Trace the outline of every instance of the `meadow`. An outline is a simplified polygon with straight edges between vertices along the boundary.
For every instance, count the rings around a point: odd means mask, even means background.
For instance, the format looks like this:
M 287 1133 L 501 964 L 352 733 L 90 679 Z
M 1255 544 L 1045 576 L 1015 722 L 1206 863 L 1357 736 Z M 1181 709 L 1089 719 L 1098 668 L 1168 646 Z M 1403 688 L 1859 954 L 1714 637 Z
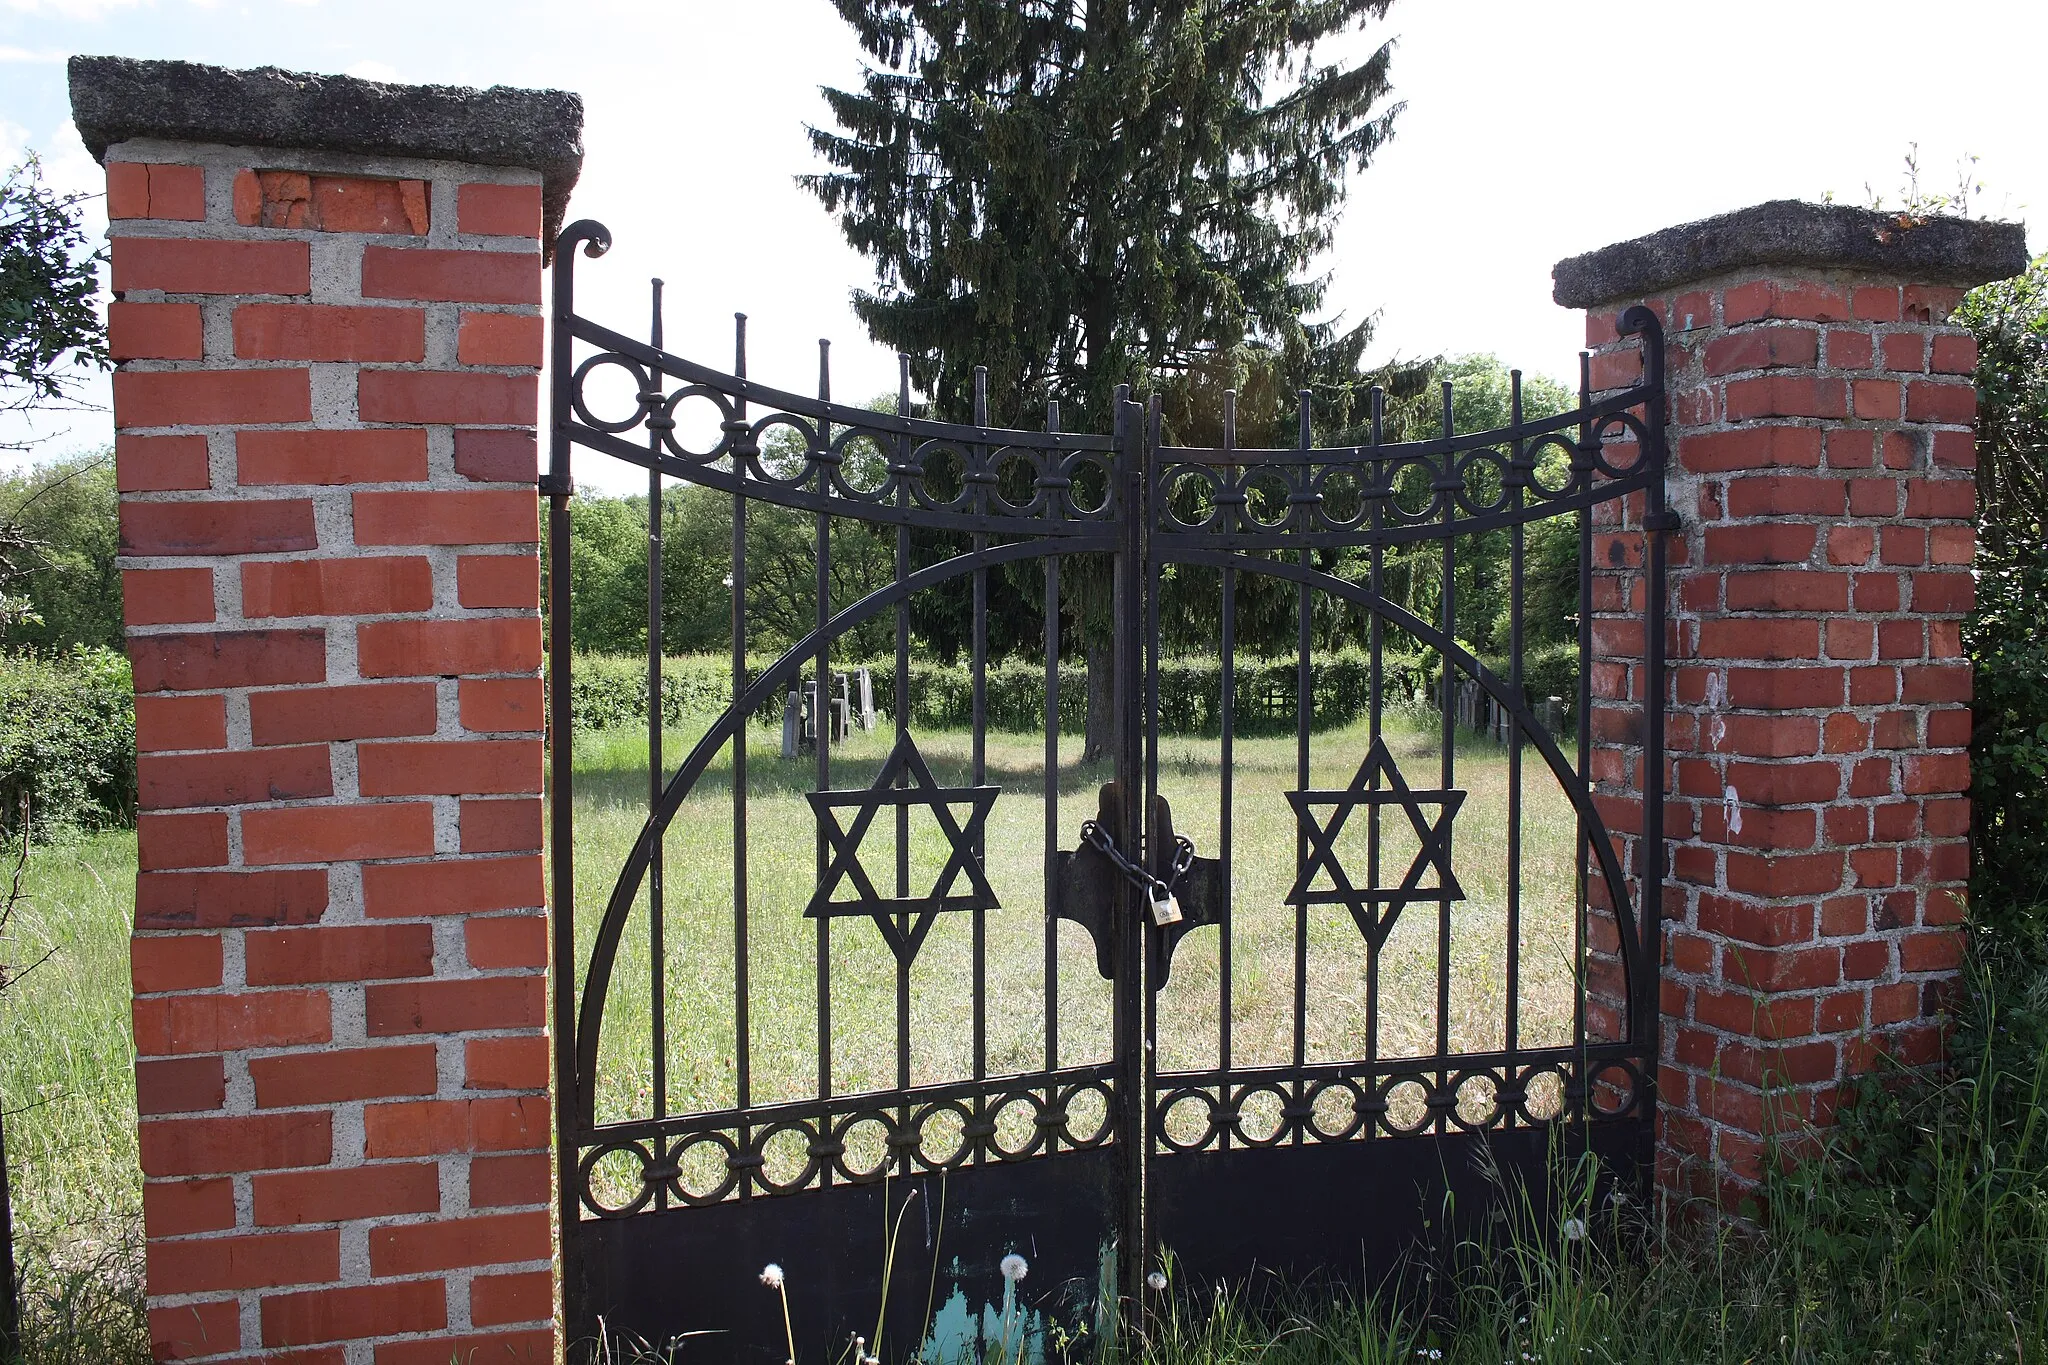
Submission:
M 1166 1296 L 1140 1342 L 1142 1358 L 1171 1365 L 1565 1362 L 2030 1362 L 2048 1355 L 2048 958 L 2039 919 L 2012 912 L 1979 927 L 1968 989 L 1959 1001 L 1955 1068 L 1943 1076 L 1890 1076 L 1865 1086 L 1842 1131 L 1768 1188 L 1769 1231 L 1719 1222 L 1684 1204 L 1616 1220 L 1587 1207 L 1583 1238 L 1549 1212 L 1513 1211 L 1454 1265 L 1419 1268 L 1454 1284 L 1427 1319 L 1337 1287 L 1260 1285 Z M 135 864 L 134 834 L 115 830 L 36 849 L 10 939 L 14 959 L 38 964 L 0 1000 L 0 1090 L 28 1320 L 25 1365 L 127 1365 L 149 1359 L 140 1292 L 141 1236 L 126 951 Z M 751 859 L 760 1001 L 753 1032 L 761 1083 L 795 1094 L 816 1081 L 809 1035 L 816 937 L 801 913 L 815 861 L 803 802 L 811 761 L 783 764 L 763 731 L 752 746 Z M 729 1084 L 730 1011 L 730 786 L 714 770 L 670 833 L 671 1001 L 671 1107 L 719 1100 Z M 1291 739 L 1240 740 L 1234 757 L 1239 937 L 1233 960 L 1233 1047 L 1238 1058 L 1281 1057 L 1291 1048 L 1291 911 L 1280 904 L 1292 875 L 1292 821 L 1276 795 L 1295 783 Z M 1035 894 L 1043 832 L 1039 741 L 996 736 L 987 751 L 990 774 L 1009 789 L 990 815 L 989 980 L 1005 1004 L 991 1019 L 990 1066 L 1030 1065 L 1043 1030 L 1042 917 Z M 1504 1007 L 1501 851 L 1505 762 L 1477 743 L 1457 754 L 1464 900 L 1453 921 L 1451 1037 L 1458 1046 L 1486 1046 Z M 1522 1036 L 1537 1042 L 1569 1016 L 1570 825 L 1529 774 L 1526 781 Z M 615 731 L 578 736 L 579 892 L 585 935 L 645 807 L 645 738 Z M 865 919 L 834 924 L 833 969 L 853 1021 L 887 1036 L 850 1042 L 835 1061 L 845 1085 L 892 1082 L 894 970 Z M 1358 1046 L 1358 933 L 1342 910 L 1311 916 L 1310 1055 Z M 918 1076 L 963 1064 L 958 1008 L 967 915 L 943 916 L 917 965 Z M 604 1106 L 621 1115 L 647 1104 L 645 922 L 625 938 L 604 1068 Z M 1383 1049 L 1433 1046 L 1434 906 L 1423 906 L 1412 941 L 1397 928 L 1386 955 Z M 1160 1012 L 1171 1065 L 1204 1065 L 1215 1045 L 1220 981 L 1211 931 L 1188 938 Z M 1216 847 L 1215 740 L 1168 739 L 1161 772 L 1183 829 L 1206 851 Z M 1061 930 L 1061 1031 L 1080 1057 L 1107 1002 L 1086 944 Z M 1069 837 L 1092 809 L 1100 771 L 1072 764 L 1059 772 L 1059 830 Z M 1390 729 L 1390 744 L 1411 780 L 1434 782 L 1433 730 L 1406 722 Z M 1318 734 L 1316 783 L 1343 786 L 1362 747 L 1354 730 Z M 887 737 L 862 735 L 841 749 L 838 786 L 875 772 Z M 964 737 L 940 734 L 925 746 L 940 782 L 965 781 Z M 835 1344 L 799 1343 L 801 1360 L 832 1360 Z M 917 844 L 930 867 L 936 834 Z
M 1465 894 L 1449 908 L 1448 1014 L 1438 1017 L 1439 904 L 1418 902 L 1402 910 L 1379 957 L 1376 1037 L 1368 1040 L 1368 948 L 1345 906 L 1314 905 L 1307 917 L 1301 1053 L 1308 1062 L 1429 1054 L 1442 1039 L 1453 1052 L 1497 1049 L 1508 1043 L 1507 756 L 1501 747 L 1476 740 L 1457 746 L 1454 787 L 1466 793 L 1454 825 L 1455 868 Z M 816 822 L 804 795 L 816 782 L 815 758 L 780 759 L 773 732 L 755 728 L 748 750 L 747 851 L 749 1051 L 756 1104 L 817 1094 L 818 933 L 804 911 L 817 885 Z M 707 770 L 677 811 L 664 840 L 668 1113 L 720 1109 L 735 1103 L 733 807 L 729 750 Z M 1288 1063 L 1296 1045 L 1295 815 L 1284 794 L 1298 785 L 1294 738 L 1238 738 L 1232 758 L 1233 918 L 1229 975 L 1231 1060 L 1238 1066 Z M 986 1072 L 998 1076 L 1044 1065 L 1048 989 L 1044 896 L 1047 829 L 1043 737 L 990 733 L 985 781 L 1002 789 L 986 817 L 985 867 L 1000 908 L 985 911 Z M 1522 773 L 1517 1039 L 1528 1046 L 1571 1041 L 1575 822 L 1556 782 L 1529 752 Z M 576 875 L 580 969 L 647 806 L 645 731 L 615 730 L 578 736 Z M 872 920 L 833 919 L 827 952 L 834 1094 L 889 1088 L 897 1082 L 896 962 Z M 909 971 L 911 1084 L 971 1076 L 975 965 L 972 912 L 939 915 Z M 645 889 L 623 936 L 605 1006 L 596 1109 L 602 1121 L 651 1113 L 653 969 Z M 1183 939 L 1157 1006 L 1160 1068 L 1167 1071 L 1218 1066 L 1224 1039 L 1222 933 L 1205 927 Z M 1061 920 L 1053 949 L 1058 1053 L 1062 1065 L 1109 1059 L 1110 997 L 1086 930 Z M 1208 857 L 1221 850 L 1221 751 L 1216 737 L 1162 736 L 1159 766 L 1178 830 Z M 1109 770 L 1067 759 L 1057 771 L 1055 847 L 1074 848 Z M 1405 712 L 1388 722 L 1387 747 L 1415 789 L 1436 787 L 1440 771 L 1439 731 Z M 1310 785 L 1348 787 L 1371 742 L 1363 722 L 1315 734 Z M 867 787 L 895 743 L 886 727 L 831 747 L 833 789 Z M 914 736 L 939 785 L 971 784 L 971 736 L 956 731 Z M 919 810 L 909 827 L 909 886 L 931 886 L 951 847 L 933 818 Z M 1390 811 L 1379 822 L 1383 882 L 1397 883 L 1419 850 L 1410 822 Z M 893 878 L 895 829 L 886 815 L 871 826 L 859 850 L 879 888 Z M 1364 883 L 1370 821 L 1359 811 L 1335 840 L 1340 859 Z M 664 755 L 683 754 L 697 733 L 679 728 L 664 735 Z

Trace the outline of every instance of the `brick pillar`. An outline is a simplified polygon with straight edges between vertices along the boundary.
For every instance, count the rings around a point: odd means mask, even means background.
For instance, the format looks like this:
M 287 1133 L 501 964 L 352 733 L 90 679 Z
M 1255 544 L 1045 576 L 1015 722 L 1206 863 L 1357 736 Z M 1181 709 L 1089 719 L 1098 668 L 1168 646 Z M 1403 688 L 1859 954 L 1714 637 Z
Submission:
M 70 68 L 76 124 L 109 176 L 115 416 L 128 644 L 137 688 L 141 847 L 132 960 L 151 1332 L 157 1356 L 388 1365 L 552 1359 L 554 1349 L 541 790 L 543 739 L 535 439 L 544 209 L 556 219 L 579 160 L 580 103 L 562 93 L 414 88 L 157 62 L 78 57 Z
M 1941 1005 L 1958 972 L 1966 858 L 1970 668 L 1960 649 L 1959 622 L 1972 603 L 1974 340 L 1947 320 L 1968 286 L 2023 271 L 2027 259 L 2021 226 L 1946 219 L 1916 223 L 1858 209 L 1779 202 L 1674 229 L 1559 263 L 1556 301 L 1586 310 L 1595 384 L 1612 388 L 1636 379 L 1636 340 L 1616 337 L 1615 322 L 1627 305 L 1645 303 L 1666 325 L 1671 507 L 1683 521 L 1670 540 L 1668 879 L 1664 906 L 1660 1164 L 1666 1185 L 1736 1203 L 1756 1187 L 1768 1139 L 1828 1121 L 1845 1079 L 1871 1069 L 1881 1051 L 1915 1063 L 1942 1055 Z M 1596 612 L 1623 613 L 1634 598 L 1628 585 L 1610 585 Z

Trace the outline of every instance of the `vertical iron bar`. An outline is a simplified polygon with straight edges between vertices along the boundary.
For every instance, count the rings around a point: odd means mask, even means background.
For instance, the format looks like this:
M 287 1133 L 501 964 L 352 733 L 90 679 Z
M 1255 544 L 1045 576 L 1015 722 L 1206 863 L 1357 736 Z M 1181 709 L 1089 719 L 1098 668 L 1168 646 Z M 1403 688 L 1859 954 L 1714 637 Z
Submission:
M 1664 344 L 1661 329 L 1647 318 L 1641 340 L 1649 395 L 1644 410 L 1645 442 L 1639 457 L 1649 470 L 1644 526 L 1647 565 L 1645 639 L 1646 681 L 1643 701 L 1647 731 L 1641 784 L 1644 803 L 1643 850 L 1639 880 L 1643 891 L 1638 940 L 1640 960 L 1628 974 L 1637 1016 L 1630 1035 L 1644 1061 L 1644 1117 L 1655 1120 L 1657 1060 L 1661 1055 L 1661 1013 L 1657 996 L 1662 954 L 1661 935 L 1662 886 L 1665 873 L 1664 825 L 1666 662 L 1666 533 L 1676 527 L 1666 505 L 1665 466 Z
M 899 601 L 895 611 L 896 640 L 895 718 L 896 743 L 900 747 L 909 734 L 909 612 L 907 600 Z M 896 961 L 897 1068 L 899 1089 L 909 1089 L 911 1081 L 910 1008 L 910 967 L 899 953 Z M 909 807 L 900 804 L 896 809 L 896 897 L 907 899 L 909 882 Z M 909 509 L 909 491 L 911 443 L 908 433 L 897 436 L 896 487 L 898 508 Z M 907 523 L 898 523 L 895 550 L 895 580 L 899 586 L 909 577 L 910 543 Z M 907 418 L 910 412 L 910 356 L 900 353 L 897 416 Z M 898 1171 L 907 1175 L 909 1155 L 907 1147 L 899 1152 Z M 899 934 L 907 934 L 911 925 L 909 915 L 898 916 Z M 896 779 L 899 786 L 907 784 L 907 774 Z
M 1170 857 L 1160 822 L 1158 680 L 1159 628 L 1159 566 L 1151 548 L 1152 517 L 1155 504 L 1154 462 L 1151 456 L 1161 442 L 1161 397 L 1154 392 L 1145 405 L 1142 466 L 1144 550 L 1140 576 L 1142 596 L 1142 692 L 1139 702 L 1144 720 L 1144 776 L 1142 794 L 1145 824 L 1142 864 L 1159 874 Z M 1159 1068 L 1157 995 L 1148 978 L 1144 995 L 1144 1034 L 1148 1064 L 1145 1110 L 1149 1125 L 1156 1108 L 1156 1075 Z M 1148 904 L 1142 930 L 1146 943 L 1148 974 L 1151 954 L 1163 945 L 1163 931 L 1151 924 Z M 1152 1143 L 1148 1130 L 1147 1149 Z
M 1044 715 L 1044 960 L 1045 1066 L 1048 1072 L 1058 1068 L 1058 1018 L 1059 1006 L 1058 933 L 1060 816 L 1059 812 L 1060 654 L 1060 561 L 1055 555 L 1045 557 L 1044 615 L 1046 676 Z M 1048 401 L 1045 427 L 1049 434 L 1060 431 L 1059 401 Z M 1046 488 L 1047 516 L 1055 516 L 1058 508 L 1056 490 Z M 1048 463 L 1061 460 L 1057 448 L 1045 452 Z
M 1591 508 L 1582 507 L 1578 512 L 1578 642 L 1579 662 L 1575 717 L 1578 781 L 1590 792 L 1590 673 L 1592 653 L 1591 587 L 1592 579 Z M 1576 1103 L 1584 1106 L 1590 1081 L 1583 1056 L 1586 1039 L 1586 951 L 1589 880 L 1589 832 L 1583 814 L 1575 814 L 1575 897 L 1573 967 L 1574 982 L 1573 1037 L 1579 1094 Z M 1585 415 L 1590 401 L 1590 352 L 1580 352 L 1580 415 L 1578 445 L 1573 461 L 1575 478 L 1583 479 L 1589 492 L 1593 483 L 1592 428 Z
M 1511 716 L 1508 761 L 1506 920 L 1506 956 L 1504 1046 L 1511 1057 L 1519 1050 L 1519 1013 L 1522 831 L 1522 754 L 1524 735 L 1520 722 Z M 1510 680 L 1509 694 L 1519 705 L 1528 705 L 1524 690 L 1524 659 L 1525 529 L 1520 517 L 1525 501 L 1524 480 L 1529 476 L 1526 440 L 1522 431 L 1523 415 L 1522 371 L 1511 370 L 1511 436 L 1508 505 L 1513 520 L 1510 533 Z
M 832 1094 L 831 915 L 819 915 L 816 922 L 816 1006 L 818 1095 L 822 1099 Z M 815 524 L 816 590 L 816 622 L 820 637 L 815 664 L 820 696 L 824 696 L 832 646 L 824 633 L 832 614 L 830 591 L 830 514 L 819 512 Z M 816 753 L 816 786 L 820 792 L 831 789 L 830 726 L 822 727 Z M 829 339 L 819 339 L 818 397 L 824 402 L 830 402 Z M 823 886 L 829 862 L 822 824 L 814 832 L 817 885 Z M 830 461 L 816 461 L 816 486 L 821 497 L 831 494 Z M 820 418 L 819 454 L 829 452 L 833 438 L 829 418 Z M 820 1173 L 824 1184 L 831 1184 L 831 1163 L 824 1163 Z
M 987 569 L 975 568 L 972 581 L 971 660 L 972 786 L 983 785 L 986 773 L 987 685 Z M 986 911 L 978 906 L 972 912 L 972 1016 L 973 1076 L 979 1082 L 987 1075 L 987 994 Z M 986 366 L 973 367 L 973 421 L 978 428 L 987 428 Z M 984 442 L 972 447 L 973 467 L 962 472 L 968 478 L 990 474 L 991 448 Z M 986 833 L 978 830 L 972 853 L 985 861 Z M 971 504 L 976 516 L 985 516 L 989 510 L 985 494 L 976 496 Z M 970 541 L 975 554 L 987 550 L 988 536 L 977 532 Z M 974 1105 L 979 1117 L 984 1102 L 978 1093 Z
M 1113 493 L 1120 537 L 1114 563 L 1113 608 L 1116 768 L 1124 839 L 1134 846 L 1144 821 L 1138 787 L 1143 764 L 1138 704 L 1145 536 L 1144 439 L 1137 407 L 1128 401 L 1128 386 L 1119 385 L 1114 398 L 1116 456 Z M 1118 1078 L 1119 1139 L 1123 1146 L 1124 1205 L 1122 1219 L 1126 1252 L 1118 1261 L 1123 1299 L 1135 1315 L 1144 1301 L 1144 1279 L 1151 1252 L 1145 1221 L 1145 1180 L 1150 1144 L 1148 1111 L 1151 1064 L 1143 1031 L 1144 1003 L 1147 997 L 1145 915 L 1141 892 L 1127 882 L 1121 889 L 1122 917 L 1116 929 L 1114 1013 Z
M 1308 790 L 1311 784 L 1310 735 L 1314 699 L 1312 661 L 1312 593 L 1305 581 L 1297 593 L 1297 789 Z M 1306 1038 L 1309 908 L 1306 902 L 1296 905 L 1294 955 L 1294 993 L 1293 1064 L 1298 1069 L 1306 1063 Z M 1297 447 L 1304 452 L 1310 447 L 1311 417 L 1306 390 L 1299 395 Z M 1301 869 L 1307 862 L 1307 836 L 1298 819 L 1296 823 L 1296 867 Z M 1310 488 L 1310 470 L 1304 462 L 1296 472 L 1301 487 L 1290 491 L 1290 499 L 1306 498 Z M 1304 544 L 1298 559 L 1304 572 L 1314 569 L 1313 551 Z M 1306 517 L 1307 502 L 1297 502 L 1288 508 L 1287 519 L 1291 525 L 1297 515 Z M 1291 1139 L 1299 1144 L 1305 1135 L 1295 1126 Z M 1299 1100 L 1301 1082 L 1297 1078 L 1295 1100 Z
M 1376 752 L 1382 738 L 1384 621 L 1383 617 L 1385 504 L 1392 491 L 1392 478 L 1383 461 L 1384 390 L 1376 385 L 1369 390 L 1371 444 L 1373 448 L 1371 483 L 1367 489 L 1371 524 L 1369 573 L 1373 605 L 1369 625 L 1369 751 Z M 1380 945 L 1369 941 L 1367 966 L 1366 1059 L 1369 1070 L 1378 1060 L 1378 1042 Z M 1368 886 L 1376 888 L 1380 886 L 1380 810 L 1376 802 L 1367 807 Z M 1369 789 L 1377 792 L 1381 775 L 1376 768 L 1369 776 Z M 1386 913 L 1381 903 L 1373 902 L 1369 908 L 1376 917 Z
M 1233 974 L 1234 842 L 1234 774 L 1236 569 L 1222 570 L 1220 693 L 1220 780 L 1219 837 L 1222 867 L 1222 903 L 1219 928 L 1219 1070 L 1225 1074 L 1226 1097 L 1233 1060 Z M 1224 446 L 1227 455 L 1235 450 L 1235 393 L 1225 392 Z M 1219 1149 L 1228 1150 L 1230 1134 L 1229 1125 L 1219 1125 Z M 1238 467 L 1226 459 L 1224 476 L 1234 484 L 1239 474 Z M 1223 528 L 1226 535 L 1240 528 L 1226 522 Z
M 662 478 L 659 467 L 660 433 L 649 420 L 647 621 L 648 807 L 650 824 L 659 803 L 663 787 L 662 632 L 664 545 L 662 518 Z M 665 969 L 665 911 L 663 839 L 658 836 L 651 846 L 647 874 L 648 891 L 653 1115 L 659 1120 L 667 1115 L 667 1047 Z M 651 281 L 650 347 L 658 353 L 663 347 L 662 279 Z M 662 397 L 665 377 L 657 366 L 650 372 L 650 392 L 644 399 L 650 419 Z M 655 1187 L 656 1209 L 669 1206 L 666 1182 Z
M 1442 724 L 1441 787 L 1449 791 L 1454 784 L 1455 714 L 1450 646 L 1456 640 L 1455 591 L 1455 537 L 1450 531 L 1456 519 L 1458 477 L 1456 453 L 1449 445 L 1454 436 L 1453 385 L 1446 380 L 1440 387 L 1442 436 L 1446 444 L 1441 480 L 1442 516 L 1445 528 L 1442 543 L 1441 627 L 1447 647 L 1442 652 Z M 1451 897 L 1443 895 L 1438 898 L 1437 1053 L 1440 1058 L 1450 1053 Z M 1447 1119 L 1440 1114 L 1436 1128 L 1445 1132 Z
M 548 759 L 552 1009 L 556 1098 L 557 1220 L 564 1241 L 570 1240 L 580 1215 L 579 1130 L 584 1114 L 577 1063 L 573 843 L 573 765 L 571 699 L 572 619 L 569 583 L 571 542 L 568 507 L 571 486 L 570 423 L 572 418 L 574 263 L 579 245 L 572 237 L 563 242 L 553 261 L 550 375 L 550 463 L 545 485 L 548 496 Z
M 750 946 L 747 805 L 747 744 L 752 717 L 738 716 L 733 739 L 733 814 L 735 950 L 735 1014 L 736 1104 L 742 1110 L 751 1106 Z M 735 397 L 735 416 L 729 436 L 733 446 L 732 469 L 736 485 L 732 537 L 731 609 L 733 704 L 739 707 L 746 690 L 746 496 L 744 492 L 747 459 L 738 451 L 742 449 L 745 430 L 746 403 L 744 397 Z M 735 313 L 735 376 L 746 378 L 746 315 Z M 739 1184 L 743 1197 L 751 1188 L 751 1182 L 743 1178 Z M 743 1149 L 749 1139 L 743 1123 L 740 1139 Z

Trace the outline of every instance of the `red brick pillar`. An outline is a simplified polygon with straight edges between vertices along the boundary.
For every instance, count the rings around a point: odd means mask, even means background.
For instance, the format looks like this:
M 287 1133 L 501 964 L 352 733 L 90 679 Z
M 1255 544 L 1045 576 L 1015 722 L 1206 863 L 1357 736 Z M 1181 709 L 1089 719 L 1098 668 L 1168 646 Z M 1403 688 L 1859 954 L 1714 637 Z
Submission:
M 1666 326 L 1671 506 L 1683 523 L 1670 537 L 1668 859 L 1662 982 L 1661 1152 L 1666 1184 L 1738 1203 L 1758 1182 L 1767 1142 L 1827 1121 L 1845 1079 L 1870 1069 L 1881 1051 L 1918 1063 L 1942 1054 L 1941 1005 L 1957 974 L 1966 869 L 1970 666 L 1960 650 L 1959 621 L 1972 604 L 1974 341 L 1947 320 L 1968 286 L 2020 272 L 2028 259 L 2019 224 L 1907 220 L 1856 209 L 1784 202 L 1759 206 L 1559 263 L 1556 301 L 1586 310 L 1595 374 L 1611 385 L 1634 382 L 1636 341 L 1614 333 L 1622 309 L 1643 302 Z M 1622 585 L 1596 610 L 1623 611 L 1632 597 Z
M 535 440 L 544 213 L 557 218 L 577 164 L 580 104 L 560 93 L 429 89 L 83 57 L 70 68 L 76 123 L 108 172 L 115 404 L 126 616 L 137 694 L 140 858 L 132 964 L 151 1332 L 158 1358 L 258 1358 L 354 1365 L 551 1360 L 554 1348 L 541 793 L 542 707 Z

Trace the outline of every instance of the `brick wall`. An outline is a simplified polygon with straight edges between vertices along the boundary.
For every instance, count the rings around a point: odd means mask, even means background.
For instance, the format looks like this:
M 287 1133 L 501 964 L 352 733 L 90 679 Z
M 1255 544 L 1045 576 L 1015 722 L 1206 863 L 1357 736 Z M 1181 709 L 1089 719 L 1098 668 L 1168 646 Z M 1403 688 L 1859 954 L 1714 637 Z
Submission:
M 1666 1182 L 1735 1202 L 1754 1189 L 1769 1136 L 1828 1120 L 1845 1078 L 1871 1069 L 1880 1050 L 1919 1063 L 1941 1055 L 1940 1006 L 1958 971 L 1966 853 L 1970 668 L 1961 651 L 1960 622 L 1972 601 L 1974 342 L 1947 319 L 1965 291 L 1857 272 L 1751 269 L 1688 285 L 1645 301 L 1666 324 L 1671 456 L 1668 496 L 1684 527 L 1671 537 L 1669 750 L 1661 1094 Z M 1620 631 L 1640 593 L 1640 532 L 1617 526 L 1598 610 Z M 1588 313 L 1596 385 L 1625 386 L 1637 375 L 1637 342 L 1615 336 L 1619 304 Z M 1624 743 L 1598 777 L 1610 798 L 1626 803 L 1642 790 Z M 1596 694 L 1641 697 L 1619 648 L 1595 670 Z
M 553 1358 L 541 797 L 542 706 L 534 431 L 541 343 L 540 176 L 501 168 L 133 140 L 106 153 L 115 298 L 110 315 L 125 598 L 137 697 L 140 856 L 133 963 L 151 1333 L 160 1357 L 399 1365 Z

